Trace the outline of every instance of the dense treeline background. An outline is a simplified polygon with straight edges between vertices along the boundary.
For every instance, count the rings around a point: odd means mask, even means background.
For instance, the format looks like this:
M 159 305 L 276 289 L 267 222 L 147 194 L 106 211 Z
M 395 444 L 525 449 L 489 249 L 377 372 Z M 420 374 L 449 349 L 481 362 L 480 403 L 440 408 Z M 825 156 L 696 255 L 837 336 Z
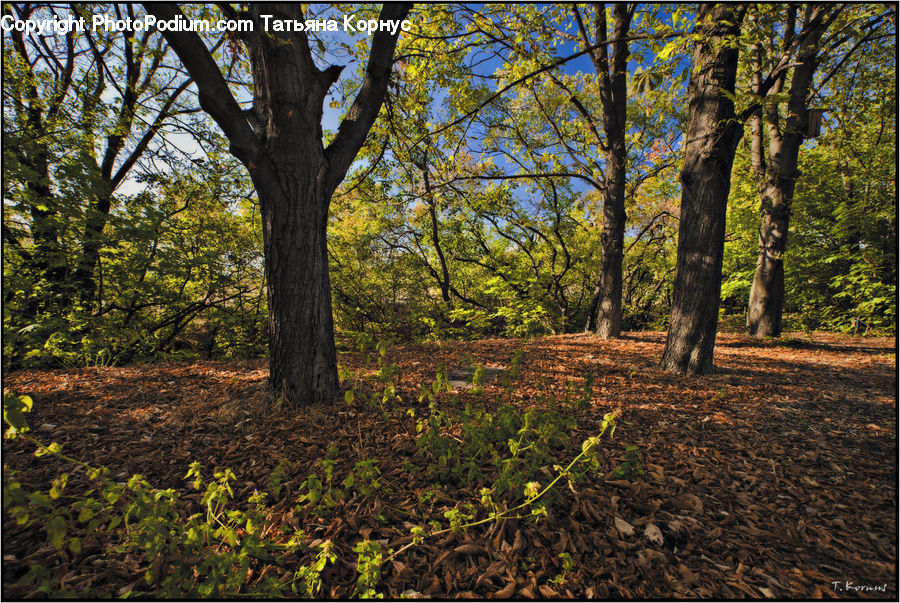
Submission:
M 385 339 L 395 341 L 576 332 L 595 328 L 604 244 L 604 196 L 613 180 L 602 116 L 608 99 L 627 105 L 622 278 L 622 329 L 667 329 L 675 268 L 687 95 L 694 10 L 690 6 L 636 5 L 631 15 L 624 98 L 604 97 L 603 71 L 586 56 L 561 62 L 602 37 L 591 6 L 574 17 L 570 6 L 427 5 L 413 9 L 413 31 L 400 37 L 385 102 L 354 165 L 330 202 L 328 247 L 335 326 L 339 343 L 353 347 Z M 242 358 L 266 354 L 267 312 L 259 202 L 249 178 L 214 123 L 200 110 L 193 83 L 159 33 L 98 31 L 29 37 L 15 31 L 3 33 L 3 368 L 99 365 L 165 358 Z M 853 4 L 828 22 L 807 102 L 823 115 L 817 132 L 803 140 L 784 262 L 784 330 L 830 330 L 859 334 L 896 332 L 897 220 L 896 41 L 895 12 L 880 5 Z M 753 163 L 753 124 L 748 122 L 735 159 L 728 208 L 720 317 L 736 328 L 744 326 L 759 251 L 760 191 Z M 784 22 L 797 7 L 764 4 L 743 23 L 735 106 L 761 102 L 760 124 L 787 118 L 787 89 L 754 97 L 754 79 L 764 49 L 775 52 L 788 36 Z M 361 80 L 370 42 L 364 35 L 315 33 L 316 60 L 350 65 L 329 91 L 323 136 L 327 141 Z M 251 86 L 248 58 L 233 38 L 208 34 L 208 44 L 237 95 Z M 19 18 L 99 12 L 140 15 L 136 6 L 88 5 L 66 8 L 14 5 L 3 10 Z M 191 5 L 192 17 L 212 16 L 217 9 Z M 379 7 L 342 7 L 362 18 Z M 325 18 L 338 8 L 312 7 L 311 13 Z

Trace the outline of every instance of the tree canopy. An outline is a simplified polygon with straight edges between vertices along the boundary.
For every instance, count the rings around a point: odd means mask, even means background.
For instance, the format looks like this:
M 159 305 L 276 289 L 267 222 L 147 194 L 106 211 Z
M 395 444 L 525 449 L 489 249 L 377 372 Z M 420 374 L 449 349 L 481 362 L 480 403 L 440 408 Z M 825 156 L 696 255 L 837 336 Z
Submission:
M 279 334 L 296 321 L 293 309 L 278 319 L 279 283 L 298 282 L 296 296 L 327 276 L 330 285 L 315 294 L 317 341 L 290 334 L 284 351 L 328 348 L 332 321 L 339 346 L 370 340 L 416 340 L 591 331 L 614 338 L 620 330 L 667 329 L 673 298 L 688 122 L 693 115 L 688 90 L 694 46 L 704 43 L 703 15 L 684 5 L 424 5 L 382 16 L 375 6 L 354 7 L 354 20 L 408 21 L 392 38 L 344 30 L 337 9 L 315 5 L 289 16 L 279 5 L 242 10 L 225 5 L 190 5 L 183 19 L 256 23 L 254 32 L 110 31 L 101 27 L 63 33 L 4 28 L 3 125 L 4 366 L 75 365 L 185 356 L 245 357 L 283 348 Z M 738 64 L 734 93 L 737 145 L 727 205 L 719 319 L 737 326 L 750 314 L 752 332 L 769 256 L 781 272 L 781 307 L 766 309 L 788 330 L 837 330 L 862 334 L 893 332 L 896 321 L 896 92 L 894 11 L 879 5 L 830 6 L 749 5 L 739 31 L 723 42 L 735 50 Z M 300 220 L 324 234 L 319 270 L 282 274 L 277 262 L 299 249 L 276 224 L 290 212 L 273 209 L 288 183 L 274 184 L 287 168 L 266 168 L 308 153 L 297 146 L 282 160 L 260 156 L 289 150 L 278 135 L 301 109 L 335 173 L 321 181 L 320 201 L 286 200 L 286 207 L 320 207 Z M 148 15 L 137 5 L 55 6 L 12 4 L 3 9 L 9 23 L 107 15 L 138 21 Z M 265 75 L 271 36 L 303 42 L 307 73 L 287 61 L 297 85 Z M 334 20 L 340 31 L 264 32 L 263 14 L 302 22 Z M 791 176 L 790 195 L 773 197 L 782 172 Z M 787 246 L 762 237 L 773 228 L 789 232 Z M 176 8 L 148 7 L 159 20 L 171 19 Z M 311 108 L 297 105 L 317 77 Z M 772 227 L 771 208 L 792 219 Z M 789 143 L 797 160 L 778 168 Z

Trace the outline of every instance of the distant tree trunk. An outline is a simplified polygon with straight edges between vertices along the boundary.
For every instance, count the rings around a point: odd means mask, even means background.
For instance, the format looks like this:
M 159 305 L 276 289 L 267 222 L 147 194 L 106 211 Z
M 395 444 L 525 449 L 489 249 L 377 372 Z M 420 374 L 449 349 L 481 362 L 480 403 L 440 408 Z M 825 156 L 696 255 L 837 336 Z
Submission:
M 798 159 L 808 120 L 807 98 L 817 64 L 818 45 L 826 26 L 823 19 L 831 9 L 822 5 L 810 5 L 792 78 L 784 129 L 781 129 L 777 105 L 770 102 L 765 111 L 765 130 L 768 143 L 768 160 L 765 151 L 763 127 L 759 114 L 753 117 L 751 150 L 754 170 L 761 203 L 761 223 L 759 233 L 759 257 L 749 299 L 747 326 L 749 334 L 756 337 L 779 336 L 782 331 L 782 315 L 785 295 L 784 286 L 784 255 L 786 248 L 791 208 L 798 171 Z M 780 92 L 785 77 L 783 74 L 773 92 Z M 760 80 L 760 73 L 756 71 L 753 78 Z
M 684 167 L 681 174 L 682 196 L 675 279 L 669 329 L 661 363 L 662 369 L 678 373 L 705 374 L 712 371 L 720 292 L 727 202 L 733 161 L 742 130 L 735 118 L 734 103 L 725 93 L 734 94 L 739 50 L 727 41 L 738 35 L 745 10 L 744 5 L 724 4 L 702 5 L 698 15 L 697 32 L 703 37 L 695 45 L 689 89 L 689 119 L 685 137 Z
M 605 138 L 605 166 L 603 198 L 603 224 L 601 234 L 600 278 L 597 286 L 596 303 L 590 308 L 586 328 L 590 327 L 592 317 L 596 311 L 596 334 L 603 339 L 618 337 L 621 333 L 622 315 L 622 273 L 626 214 L 625 209 L 625 187 L 627 155 L 625 136 L 627 125 L 627 66 L 629 51 L 627 38 L 634 9 L 623 3 L 615 3 L 613 10 L 612 57 L 607 44 L 603 44 L 589 53 L 598 77 L 598 89 L 602 110 L 602 121 Z M 594 45 L 609 39 L 605 6 L 601 2 L 596 8 L 594 27 Z M 584 45 L 590 46 L 590 39 L 577 6 L 573 6 L 573 11 Z M 582 105 L 576 104 L 579 111 L 591 122 L 590 115 Z
M 452 301 L 450 295 L 450 276 L 444 252 L 440 242 L 439 233 L 439 226 L 437 214 L 437 204 L 431 184 L 426 150 L 421 168 L 423 172 L 425 195 L 429 213 L 431 230 L 430 231 L 431 240 L 437 254 L 441 270 L 440 274 L 439 283 L 443 302 L 448 306 L 452 306 Z
M 609 172 L 603 206 L 604 221 L 601 236 L 601 254 L 599 292 L 599 302 L 597 312 L 596 332 L 599 337 L 606 339 L 619 337 L 621 333 L 622 317 L 624 234 L 626 217 L 625 206 L 625 167 L 624 163 L 625 147 L 623 135 L 620 147 L 617 143 L 610 146 L 610 151 L 607 155 L 607 168 Z M 621 154 L 616 150 L 621 148 Z
M 601 95 L 605 97 L 603 105 L 603 123 L 607 142 L 606 161 L 606 187 L 603 204 L 603 229 L 601 233 L 600 300 L 597 319 L 596 332 L 603 339 L 620 337 L 622 322 L 622 306 L 624 235 L 626 218 L 625 205 L 625 196 L 627 149 L 625 136 L 627 127 L 627 67 L 629 48 L 626 38 L 629 31 L 633 10 L 623 3 L 616 3 L 613 10 L 614 27 L 613 38 L 619 40 L 612 44 L 613 54 L 610 68 L 606 67 L 607 57 L 606 46 L 602 47 L 600 55 L 604 75 L 601 79 Z
M 163 32 L 197 85 L 201 107 L 211 115 L 229 139 L 232 153 L 247 167 L 259 197 L 262 219 L 269 314 L 270 386 L 295 407 L 335 396 L 339 385 L 335 352 L 326 234 L 330 200 L 356 156 L 380 110 L 388 84 L 399 28 L 392 35 L 385 31 L 375 32 L 363 83 L 331 143 L 325 148 L 322 137 L 323 102 L 330 87 L 336 82 L 343 68 L 335 65 L 321 71 L 316 67 L 305 32 L 264 32 L 260 15 L 267 14 L 277 19 L 305 20 L 301 4 L 251 4 L 248 12 L 238 13 L 228 4 L 219 5 L 229 18 L 252 18 L 256 23 L 256 31 L 239 34 L 249 50 L 253 79 L 254 103 L 250 118 L 241 110 L 208 48 L 194 32 Z M 394 3 L 383 6 L 380 19 L 402 21 L 411 7 L 406 4 Z M 181 12 L 174 3 L 145 4 L 147 10 L 162 19 L 172 19 Z

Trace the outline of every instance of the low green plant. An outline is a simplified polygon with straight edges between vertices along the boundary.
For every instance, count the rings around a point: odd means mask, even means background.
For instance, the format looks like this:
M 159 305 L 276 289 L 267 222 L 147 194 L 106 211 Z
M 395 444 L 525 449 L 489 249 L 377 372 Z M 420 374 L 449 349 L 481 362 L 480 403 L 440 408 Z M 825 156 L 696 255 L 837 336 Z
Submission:
M 520 484 L 531 481 L 541 468 L 548 465 L 568 442 L 567 432 L 574 427 L 574 420 L 570 416 L 551 411 L 539 411 L 533 408 L 521 412 L 509 405 L 503 406 L 493 413 L 480 410 L 468 404 L 460 415 L 451 415 L 431 403 L 428 415 L 417 422 L 419 452 L 428 460 L 427 469 L 437 480 L 463 487 L 484 485 L 487 480 L 483 467 L 489 464 L 495 471 L 490 480 L 499 496 L 507 496 L 516 493 Z
M 285 477 L 286 477 L 291 466 L 291 463 L 285 460 L 281 460 L 278 464 L 269 474 L 266 480 L 266 485 L 269 492 L 274 496 L 278 496 L 281 492 Z
M 561 561 L 561 572 L 548 581 L 549 583 L 555 586 L 562 586 L 566 581 L 568 572 L 574 567 L 574 561 L 570 553 L 564 551 L 564 552 L 559 553 L 558 557 Z
M 77 555 L 86 537 L 96 537 L 108 544 L 107 554 L 128 555 L 144 560 L 144 589 L 119 594 L 171 598 L 258 596 L 271 598 L 298 595 L 311 598 L 322 595 L 322 572 L 338 559 L 331 541 L 312 549 L 303 549 L 306 533 L 301 528 L 271 525 L 267 496 L 279 494 L 291 465 L 283 460 L 265 480 L 268 492 L 255 492 L 243 503 L 234 501 L 234 474 L 228 469 L 216 469 L 208 479 L 199 463 L 192 463 L 184 478 L 201 494 L 199 513 L 173 489 L 155 489 L 139 474 L 122 484 L 111 481 L 107 468 L 95 468 L 63 454 L 58 444 L 44 445 L 30 435 L 25 417 L 34 404 L 28 396 L 4 396 L 4 418 L 9 426 L 6 438 L 24 437 L 37 447 L 36 455 L 52 455 L 83 470 L 96 487 L 78 495 L 67 492 L 71 474 L 59 474 L 47 492 L 28 491 L 7 468 L 3 474 L 4 510 L 21 525 L 43 525 L 50 546 Z M 580 473 L 600 469 L 599 443 L 604 434 L 614 435 L 617 413 L 605 414 L 599 434 L 583 441 L 581 451 L 565 467 L 552 463 L 566 443 L 574 420 L 554 412 L 531 409 L 521 412 L 508 405 L 489 413 L 469 406 L 451 416 L 436 407 L 435 396 L 446 388 L 446 374 L 440 375 L 422 396 L 431 399 L 429 415 L 418 422 L 420 450 L 436 480 L 480 486 L 480 504 L 461 501 L 444 512 L 447 528 L 433 520 L 412 527 L 410 542 L 396 551 L 383 552 L 380 542 L 365 540 L 355 544 L 358 597 L 378 599 L 382 565 L 405 550 L 437 536 L 504 519 L 541 521 L 549 517 L 550 502 L 564 479 L 572 486 Z M 385 487 L 377 459 L 358 460 L 342 482 L 343 490 L 334 487 L 340 451 L 332 445 L 328 458 L 320 459 L 301 486 L 300 502 L 315 515 L 328 515 L 351 490 L 366 499 Z M 47 566 L 35 563 L 18 584 L 51 597 L 75 595 L 60 587 Z M 292 573 L 276 577 L 260 570 L 300 551 L 308 560 Z M 440 492 L 437 484 L 420 495 L 420 502 L 435 505 Z M 572 566 L 571 557 L 562 558 L 562 570 L 553 583 L 561 585 Z M 627 452 L 626 462 L 639 469 Z M 547 474 L 553 477 L 545 486 L 541 481 Z
M 449 383 L 446 367 L 442 365 L 438 370 L 435 380 L 428 386 L 421 389 L 417 400 L 421 403 L 427 400 L 430 404 L 435 402 L 437 395 L 442 392 L 451 392 L 452 388 Z
M 6 438 L 22 437 L 35 446 L 37 456 L 49 455 L 74 466 L 76 471 L 83 472 L 92 486 L 80 494 L 65 491 L 72 475 L 64 472 L 54 479 L 48 492 L 27 489 L 6 466 L 3 472 L 3 509 L 21 526 L 43 526 L 49 546 L 60 553 L 79 554 L 86 539 L 98 539 L 107 544 L 104 555 L 143 559 L 143 588 L 120 592 L 119 596 L 150 596 L 162 598 L 191 598 L 230 597 L 245 594 L 267 598 L 285 596 L 289 589 L 314 597 L 321 585 L 318 576 L 328 561 L 335 562 L 334 550 L 320 550 L 310 563 L 302 566 L 290 581 L 266 575 L 252 583 L 250 569 L 266 566 L 288 552 L 302 552 L 302 542 L 306 536 L 302 529 L 273 529 L 267 518 L 271 511 L 265 503 L 267 494 L 254 491 L 244 504 L 235 502 L 232 484 L 236 476 L 228 469 L 215 470 L 211 479 L 206 478 L 199 463 L 192 463 L 185 476 L 194 490 L 203 492 L 200 501 L 203 511 L 188 513 L 190 505 L 173 489 L 155 489 L 139 474 L 122 483 L 111 480 L 108 468 L 96 467 L 65 455 L 58 443 L 44 444 L 30 435 L 25 415 L 34 405 L 28 396 L 3 395 Z M 59 584 L 45 564 L 36 563 L 13 585 L 27 592 L 37 592 L 49 597 L 92 596 L 92 591 L 74 592 Z M 277 475 L 268 477 L 270 485 L 282 479 Z
M 483 386 L 485 378 L 485 369 L 484 365 L 479 363 L 476 367 L 475 372 L 473 376 L 471 394 L 479 394 L 483 393 Z
M 592 373 L 588 373 L 585 379 L 582 390 L 582 394 L 577 403 L 578 410 L 585 410 L 590 406 L 593 396 L 593 388 L 595 380 L 595 375 Z
M 328 563 L 334 564 L 337 560 L 337 556 L 332 541 L 327 540 L 316 547 L 318 551 L 312 563 L 301 567 L 295 572 L 291 581 L 291 589 L 294 593 L 303 595 L 309 598 L 313 598 L 319 595 L 323 585 L 321 577 L 322 572 Z
M 314 466 L 317 470 L 307 476 L 301 485 L 301 493 L 297 500 L 299 504 L 305 503 L 308 510 L 313 514 L 320 517 L 330 515 L 333 510 L 344 497 L 344 491 L 334 487 L 334 469 L 337 461 L 329 458 L 318 460 Z
M 377 361 L 378 367 L 377 379 L 382 382 L 387 384 L 393 381 L 398 372 L 399 368 L 396 363 L 389 364 L 387 361 L 387 345 L 383 340 L 377 344 L 376 348 L 378 353 L 378 357 Z
M 624 478 L 631 479 L 642 476 L 646 473 L 643 468 L 642 454 L 636 445 L 631 445 L 625 448 L 624 461 L 614 470 L 614 476 L 618 478 Z
M 375 459 L 366 459 L 356 463 L 353 470 L 347 476 L 343 482 L 343 486 L 347 489 L 354 489 L 366 499 L 382 487 L 381 476 L 381 472 L 378 466 L 379 461 Z
M 379 599 L 384 597 L 374 589 L 380 582 L 381 578 L 382 554 L 381 546 L 376 542 L 364 540 L 357 543 L 352 550 L 358 554 L 356 570 L 358 574 L 356 589 L 356 594 L 363 599 Z
M 505 376 L 506 385 L 510 385 L 519 378 L 524 360 L 524 349 L 516 349 L 510 361 L 510 366 Z
M 487 511 L 487 516 L 481 519 L 475 519 L 476 513 L 473 505 L 467 503 L 444 512 L 445 517 L 450 522 L 450 526 L 442 529 L 436 522 L 430 522 L 432 532 L 424 526 L 414 526 L 411 530 L 412 541 L 389 555 L 383 563 L 391 560 L 406 550 L 423 542 L 428 538 L 432 538 L 452 532 L 456 532 L 503 519 L 532 519 L 537 522 L 548 517 L 548 506 L 545 499 L 564 478 L 572 488 L 574 477 L 574 469 L 579 465 L 585 464 L 594 469 L 599 469 L 601 461 L 598 451 L 602 436 L 608 432 L 611 438 L 616 428 L 617 410 L 604 415 L 599 432 L 596 436 L 589 437 L 582 442 L 582 450 L 565 467 L 554 465 L 555 477 L 544 487 L 537 481 L 528 482 L 524 487 L 524 501 L 514 506 L 500 509 L 493 501 L 493 490 L 484 488 L 481 491 L 482 497 L 481 502 Z M 528 514 L 519 514 L 525 512 L 530 507 Z

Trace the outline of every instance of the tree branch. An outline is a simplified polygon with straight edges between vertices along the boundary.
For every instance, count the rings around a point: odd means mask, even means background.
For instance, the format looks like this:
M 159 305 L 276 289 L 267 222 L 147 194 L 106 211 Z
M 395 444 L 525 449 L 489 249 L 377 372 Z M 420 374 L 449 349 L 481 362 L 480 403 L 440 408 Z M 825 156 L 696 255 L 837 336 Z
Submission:
M 166 30 L 163 34 L 170 45 L 179 57 L 198 88 L 200 106 L 213 118 L 229 139 L 233 153 L 244 162 L 251 161 L 259 150 L 259 141 L 227 85 L 223 76 L 209 51 L 196 33 Z M 170 20 L 184 15 L 175 3 L 145 3 L 146 11 L 161 20 Z
M 399 36 L 399 29 L 392 35 L 385 31 L 377 31 L 374 36 L 363 83 L 351 107 L 339 126 L 337 134 L 325 152 L 330 165 L 328 186 L 332 191 L 340 184 L 362 145 L 382 106 L 393 62 L 393 55 Z M 407 3 L 384 3 L 379 19 L 403 21 L 413 5 Z

